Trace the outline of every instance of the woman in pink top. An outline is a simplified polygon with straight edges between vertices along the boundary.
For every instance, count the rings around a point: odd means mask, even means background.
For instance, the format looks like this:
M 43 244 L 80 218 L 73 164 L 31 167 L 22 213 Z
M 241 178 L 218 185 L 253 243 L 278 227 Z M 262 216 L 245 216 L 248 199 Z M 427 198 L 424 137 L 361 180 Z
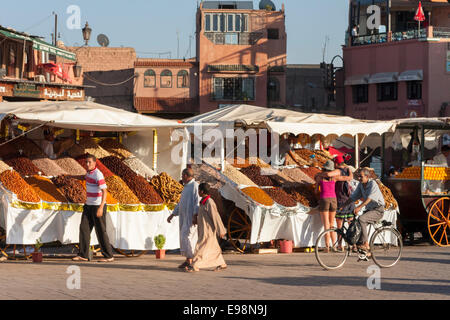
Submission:
M 324 172 L 317 174 L 315 178 L 316 182 L 316 193 L 320 193 L 319 210 L 324 229 L 327 230 L 335 226 L 335 219 L 337 208 L 337 198 L 335 189 L 336 181 L 344 181 L 345 177 L 337 176 L 329 177 L 330 173 L 335 170 L 334 161 L 328 160 L 323 167 Z M 330 246 L 332 251 L 337 251 L 334 245 L 330 245 L 330 235 L 326 233 L 325 240 L 325 251 L 330 252 Z M 336 244 L 337 240 L 336 237 L 336 233 L 331 233 L 332 244 Z

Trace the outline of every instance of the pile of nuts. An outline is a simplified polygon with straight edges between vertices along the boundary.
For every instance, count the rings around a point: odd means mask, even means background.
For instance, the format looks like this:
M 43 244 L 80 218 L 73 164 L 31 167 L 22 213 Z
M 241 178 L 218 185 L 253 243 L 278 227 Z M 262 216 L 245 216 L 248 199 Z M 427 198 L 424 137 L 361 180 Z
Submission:
M 64 195 L 70 203 L 84 204 L 86 201 L 86 193 L 85 189 L 80 181 L 72 177 L 63 175 L 61 176 L 52 178 L 52 181 L 59 189 Z
M 5 161 L 8 165 L 12 167 L 22 176 L 27 176 L 38 175 L 40 171 L 39 168 L 36 167 L 31 160 L 25 157 L 16 157 Z

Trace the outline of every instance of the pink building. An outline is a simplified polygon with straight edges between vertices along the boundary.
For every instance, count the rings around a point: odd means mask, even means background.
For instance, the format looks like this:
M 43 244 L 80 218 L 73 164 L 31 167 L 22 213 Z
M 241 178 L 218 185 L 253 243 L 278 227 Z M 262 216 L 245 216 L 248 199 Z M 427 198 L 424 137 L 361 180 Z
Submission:
M 422 1 L 426 18 L 418 32 L 418 22 L 413 20 L 418 1 L 398 0 L 350 0 L 349 34 L 354 34 L 348 37 L 343 53 L 345 70 L 345 98 L 346 114 L 355 118 L 376 120 L 423 116 L 427 117 L 450 116 L 450 5 L 447 0 L 436 0 Z M 367 6 L 377 4 L 381 9 L 381 28 L 370 31 L 370 18 L 371 14 L 367 14 Z M 358 29 L 352 30 L 356 25 Z
M 260 1 L 258 10 L 253 9 L 253 1 L 202 1 L 197 12 L 197 56 L 199 72 L 199 96 L 200 114 L 216 109 L 223 104 L 231 104 L 244 103 L 262 106 L 269 106 L 284 105 L 286 101 L 286 55 L 287 37 L 285 27 L 285 19 L 284 4 L 281 10 L 277 11 L 272 1 Z

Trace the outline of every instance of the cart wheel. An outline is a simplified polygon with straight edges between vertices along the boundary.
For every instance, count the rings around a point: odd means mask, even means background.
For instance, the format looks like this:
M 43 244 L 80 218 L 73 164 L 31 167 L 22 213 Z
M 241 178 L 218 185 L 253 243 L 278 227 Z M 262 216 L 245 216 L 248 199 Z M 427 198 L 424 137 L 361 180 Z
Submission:
M 450 198 L 445 197 L 435 201 L 429 210 L 428 219 L 428 230 L 431 238 L 436 245 L 443 247 L 450 247 L 450 217 L 449 212 L 450 202 Z
M 228 220 L 228 237 L 233 247 L 239 252 L 244 253 L 249 246 L 251 230 L 251 221 L 249 217 L 244 212 L 237 208 L 235 208 L 231 213 Z
M 149 251 L 143 250 L 145 251 L 137 250 L 124 250 L 116 248 L 113 249 L 120 254 L 130 258 L 133 257 L 139 257 L 148 252 Z

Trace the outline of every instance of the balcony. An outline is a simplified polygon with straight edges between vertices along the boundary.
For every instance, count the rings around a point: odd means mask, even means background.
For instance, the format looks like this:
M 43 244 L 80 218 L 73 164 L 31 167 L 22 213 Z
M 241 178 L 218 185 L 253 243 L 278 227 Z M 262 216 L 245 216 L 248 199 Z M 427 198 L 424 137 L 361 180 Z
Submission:
M 232 32 L 234 33 L 226 32 L 205 32 L 204 34 L 206 38 L 216 45 L 254 45 L 265 35 L 261 32 Z
M 444 27 L 430 27 L 426 28 L 422 28 L 419 33 L 419 29 L 414 29 L 401 32 L 397 32 L 374 34 L 375 35 L 360 36 L 352 38 L 352 46 L 361 46 L 401 41 L 418 39 L 437 38 L 446 39 L 450 39 L 450 28 Z

